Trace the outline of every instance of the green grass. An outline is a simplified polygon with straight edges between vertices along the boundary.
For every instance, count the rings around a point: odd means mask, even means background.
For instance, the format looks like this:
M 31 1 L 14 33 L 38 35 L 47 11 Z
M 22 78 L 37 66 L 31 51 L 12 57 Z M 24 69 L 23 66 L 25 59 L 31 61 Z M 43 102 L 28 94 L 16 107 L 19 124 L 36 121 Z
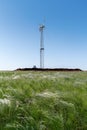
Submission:
M 30 72 L 32 71 L 26 72 L 19 72 L 16 71 L 12 72 L 0 72 L 0 130 L 87 130 L 87 73 L 85 72 Z

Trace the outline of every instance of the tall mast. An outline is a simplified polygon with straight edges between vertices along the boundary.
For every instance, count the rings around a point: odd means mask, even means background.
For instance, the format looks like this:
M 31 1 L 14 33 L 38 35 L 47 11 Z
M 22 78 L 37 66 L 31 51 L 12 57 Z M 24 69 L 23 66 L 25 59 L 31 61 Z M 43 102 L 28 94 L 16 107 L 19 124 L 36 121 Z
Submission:
M 44 41 L 43 34 L 43 30 L 45 27 L 43 24 L 42 25 L 41 24 L 39 28 L 40 32 L 40 68 L 44 68 Z

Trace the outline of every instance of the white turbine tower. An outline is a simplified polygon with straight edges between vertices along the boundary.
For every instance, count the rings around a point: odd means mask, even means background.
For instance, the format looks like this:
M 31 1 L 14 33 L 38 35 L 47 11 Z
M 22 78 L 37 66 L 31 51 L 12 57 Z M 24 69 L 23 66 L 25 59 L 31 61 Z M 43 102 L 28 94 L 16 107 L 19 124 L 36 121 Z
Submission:
M 44 42 L 43 33 L 43 29 L 46 27 L 43 25 L 44 24 L 40 25 L 39 29 L 41 34 L 40 35 L 40 68 L 42 68 L 43 70 L 44 66 Z

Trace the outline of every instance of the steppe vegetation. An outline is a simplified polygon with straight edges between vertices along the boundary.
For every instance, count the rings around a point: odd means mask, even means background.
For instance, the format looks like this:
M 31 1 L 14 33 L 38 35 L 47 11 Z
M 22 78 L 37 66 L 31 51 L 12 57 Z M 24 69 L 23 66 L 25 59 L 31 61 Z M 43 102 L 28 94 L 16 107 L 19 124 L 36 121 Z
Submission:
M 14 71 L 12 72 L 0 72 L 0 130 L 87 130 L 87 72 L 37 72 L 25 71 L 27 72 L 21 71 Z

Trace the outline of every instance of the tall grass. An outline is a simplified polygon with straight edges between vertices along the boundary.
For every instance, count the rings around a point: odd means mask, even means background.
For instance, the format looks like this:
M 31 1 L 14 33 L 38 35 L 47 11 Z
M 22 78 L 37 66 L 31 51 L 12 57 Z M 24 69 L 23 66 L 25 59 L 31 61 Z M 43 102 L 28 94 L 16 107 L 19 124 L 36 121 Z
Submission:
M 29 72 L 17 72 L 13 71 L 15 72 L 0 72 L 0 130 L 87 130 L 87 79 L 87 73 L 85 72 Z

